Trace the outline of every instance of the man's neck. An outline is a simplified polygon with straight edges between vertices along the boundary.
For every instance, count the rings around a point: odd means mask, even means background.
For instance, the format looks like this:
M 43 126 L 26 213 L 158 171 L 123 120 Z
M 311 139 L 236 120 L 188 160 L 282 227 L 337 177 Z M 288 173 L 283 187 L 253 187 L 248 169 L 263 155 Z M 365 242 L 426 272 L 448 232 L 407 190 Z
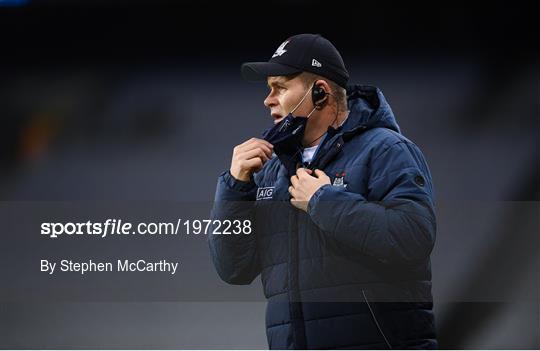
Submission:
M 302 144 L 305 148 L 316 146 L 320 143 L 327 131 L 329 126 L 332 126 L 333 128 L 337 128 L 343 124 L 348 117 L 349 111 L 342 111 L 338 116 L 333 118 L 331 123 L 327 124 L 324 128 L 321 128 L 315 132 L 309 133 L 309 135 L 305 135 Z

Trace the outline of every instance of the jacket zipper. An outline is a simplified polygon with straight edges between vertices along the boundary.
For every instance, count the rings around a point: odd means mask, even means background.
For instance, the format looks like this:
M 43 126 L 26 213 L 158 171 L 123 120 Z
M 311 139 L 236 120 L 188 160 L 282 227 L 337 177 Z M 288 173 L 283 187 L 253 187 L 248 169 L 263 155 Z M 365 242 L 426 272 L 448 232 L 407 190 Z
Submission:
M 364 291 L 364 289 L 362 289 L 362 294 L 368 308 L 375 324 L 377 328 L 384 340 L 388 348 L 388 349 L 392 349 L 392 347 L 382 329 L 373 311 Z
M 294 348 L 297 349 L 307 349 L 304 320 L 301 302 L 299 284 L 299 250 L 298 239 L 299 235 L 298 230 L 298 210 L 291 206 L 289 216 L 289 230 L 290 234 L 289 239 L 289 267 L 288 271 L 289 275 L 289 310 L 291 321 L 291 325 Z

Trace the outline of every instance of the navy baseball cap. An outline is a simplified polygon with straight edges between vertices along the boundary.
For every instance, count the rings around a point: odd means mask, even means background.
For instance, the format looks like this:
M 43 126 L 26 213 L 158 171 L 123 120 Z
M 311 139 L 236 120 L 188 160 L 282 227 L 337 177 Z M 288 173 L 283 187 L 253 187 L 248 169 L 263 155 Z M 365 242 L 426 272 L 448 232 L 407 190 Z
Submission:
M 344 88 L 346 88 L 349 76 L 341 55 L 331 42 L 318 34 L 298 34 L 287 39 L 278 47 L 268 62 L 251 62 L 243 63 L 241 67 L 241 71 L 243 78 L 249 81 L 257 81 L 264 80 L 269 76 L 277 76 L 288 75 L 307 71 L 329 79 Z

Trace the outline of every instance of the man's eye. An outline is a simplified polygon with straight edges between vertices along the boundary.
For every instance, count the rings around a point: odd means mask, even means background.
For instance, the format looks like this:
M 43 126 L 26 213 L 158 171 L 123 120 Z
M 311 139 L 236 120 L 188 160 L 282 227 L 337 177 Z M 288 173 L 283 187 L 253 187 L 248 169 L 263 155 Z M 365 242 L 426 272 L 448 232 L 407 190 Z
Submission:
M 269 93 L 272 93 L 273 91 L 278 92 L 286 91 L 287 89 L 286 87 L 282 86 L 276 86 L 272 87 L 268 87 Z

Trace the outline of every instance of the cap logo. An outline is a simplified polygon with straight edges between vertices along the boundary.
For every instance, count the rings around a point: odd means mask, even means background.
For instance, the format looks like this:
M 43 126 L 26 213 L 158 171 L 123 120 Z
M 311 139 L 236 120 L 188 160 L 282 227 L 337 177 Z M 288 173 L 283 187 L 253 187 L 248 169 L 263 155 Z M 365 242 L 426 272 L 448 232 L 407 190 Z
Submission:
M 312 66 L 317 67 L 322 67 L 322 64 L 318 61 L 316 59 L 312 59 Z
M 288 51 L 284 49 L 285 47 L 289 42 L 288 40 L 286 41 L 284 41 L 277 49 L 273 55 L 272 58 L 283 55 L 283 54 Z

